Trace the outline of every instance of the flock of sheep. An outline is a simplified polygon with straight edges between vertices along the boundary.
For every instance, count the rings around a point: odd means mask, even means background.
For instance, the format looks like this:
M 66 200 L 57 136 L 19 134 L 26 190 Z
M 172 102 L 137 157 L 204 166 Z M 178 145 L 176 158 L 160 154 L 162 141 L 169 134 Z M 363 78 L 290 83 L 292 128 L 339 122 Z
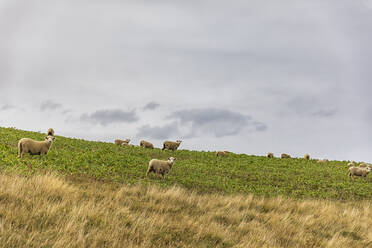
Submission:
M 54 134 L 54 130 L 51 128 L 49 128 L 44 141 L 38 141 L 28 138 L 23 138 L 19 140 L 18 145 L 18 155 L 21 159 L 26 152 L 32 155 L 42 155 L 47 154 L 52 144 L 55 139 Z M 170 171 L 173 165 L 176 158 L 170 157 L 167 161 L 155 159 L 150 160 L 149 163 L 148 169 L 146 173 L 146 177 L 152 172 L 163 177 Z M 365 163 L 360 163 L 358 166 L 355 161 L 348 164 L 349 168 L 349 177 L 352 178 L 355 176 L 363 177 L 366 178 L 369 173 L 372 169 L 372 165 Z M 182 141 L 178 139 L 176 142 L 170 141 L 164 141 L 162 150 L 170 150 L 174 151 L 178 149 Z M 130 139 L 122 140 L 118 139 L 114 141 L 114 143 L 121 146 L 133 146 L 129 145 Z M 154 148 L 153 144 L 144 140 L 140 140 L 140 147 L 153 149 Z M 216 157 L 227 156 L 228 151 L 216 151 Z M 285 159 L 292 157 L 288 154 L 282 153 L 280 158 Z M 328 159 L 317 160 L 318 163 L 328 163 Z M 268 158 L 274 158 L 274 154 L 270 152 L 266 154 Z M 309 160 L 311 155 L 305 154 L 303 159 Z
M 369 173 L 372 169 L 372 165 L 370 164 L 364 163 L 360 163 L 359 166 L 356 162 L 352 161 L 354 162 L 348 163 L 349 168 L 349 172 L 348 174 L 350 178 L 354 178 L 354 176 L 358 176 L 366 178 Z M 292 157 L 288 154 L 283 153 L 282 155 L 281 153 L 281 159 L 290 158 Z M 318 163 L 327 163 L 330 161 L 327 159 L 317 160 Z M 268 158 L 274 158 L 274 154 L 270 152 L 266 154 Z M 309 154 L 305 154 L 303 159 L 310 160 L 310 156 Z

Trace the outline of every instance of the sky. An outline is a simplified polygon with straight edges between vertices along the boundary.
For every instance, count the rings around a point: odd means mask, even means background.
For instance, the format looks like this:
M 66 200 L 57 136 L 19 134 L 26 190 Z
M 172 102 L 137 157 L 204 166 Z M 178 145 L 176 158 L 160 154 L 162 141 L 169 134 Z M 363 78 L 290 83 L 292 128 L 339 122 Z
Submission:
M 288 153 L 297 158 L 309 153 L 313 158 L 372 162 L 372 102 L 370 98 L 372 90 L 372 0 L 279 0 L 231 0 L 156 0 L 152 1 L 136 0 L 63 0 L 0 0 L 0 126 L 44 132 L 50 127 L 54 128 L 56 135 L 111 142 L 115 139 L 132 139 L 131 143 L 137 144 L 143 139 L 151 142 L 157 147 L 161 147 L 164 140 L 183 140 L 180 149 L 213 151 L 220 150 L 257 155 Z

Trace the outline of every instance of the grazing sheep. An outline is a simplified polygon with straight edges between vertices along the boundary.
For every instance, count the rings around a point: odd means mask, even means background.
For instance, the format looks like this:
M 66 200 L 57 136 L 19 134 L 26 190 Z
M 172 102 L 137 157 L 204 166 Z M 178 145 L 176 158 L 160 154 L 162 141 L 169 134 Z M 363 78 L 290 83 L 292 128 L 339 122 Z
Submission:
M 310 159 L 310 155 L 309 154 L 305 154 L 304 157 L 304 159 L 309 160 Z
M 47 136 L 54 136 L 54 132 L 53 128 L 49 128 L 47 134 Z
M 327 163 L 330 161 L 327 159 L 321 159 L 323 160 L 318 160 L 317 163 Z
M 142 141 L 141 139 L 140 144 L 141 147 L 153 149 L 154 148 L 153 144 L 147 141 L 143 140 Z
M 371 167 L 371 165 L 367 163 L 362 163 L 358 165 L 360 166 L 358 167 L 365 167 L 363 168 L 367 167 Z
M 128 145 L 130 141 L 130 139 L 123 140 L 117 139 L 115 141 L 116 146 L 117 145 L 123 145 L 123 143 L 127 143 L 125 144 Z
M 274 158 L 274 154 L 272 152 L 268 152 L 267 155 L 268 158 Z
M 182 141 L 180 140 L 175 141 L 177 142 L 169 141 L 164 141 L 162 150 L 166 150 L 165 149 L 174 151 L 177 150 Z
M 146 173 L 146 177 L 148 177 L 148 174 L 152 172 L 154 172 L 154 174 L 161 174 L 164 179 L 165 177 L 165 176 L 171 169 L 174 163 L 175 159 L 174 157 L 170 157 L 167 161 L 155 159 L 150 160 L 148 169 Z
M 352 162 L 351 162 L 347 164 L 349 167 L 353 167 L 354 166 L 355 168 L 356 164 L 353 160 Z
M 354 177 L 352 176 L 358 176 L 366 178 L 367 176 L 371 170 L 371 168 L 369 167 L 364 168 L 360 167 L 354 167 L 354 166 L 349 168 L 349 177 L 352 178 Z
M 42 155 L 47 154 L 52 144 L 53 140 L 55 140 L 55 137 L 54 137 L 50 135 L 46 136 L 44 141 L 36 141 L 32 139 L 28 138 L 22 138 L 18 143 L 18 155 L 21 159 L 23 157 L 24 153 L 29 153 L 32 155 Z
M 227 152 L 225 151 L 216 151 L 216 155 L 217 157 L 222 156 L 227 156 Z
M 292 157 L 288 154 L 283 153 L 282 155 L 281 153 L 281 157 L 282 159 L 285 158 L 290 158 Z

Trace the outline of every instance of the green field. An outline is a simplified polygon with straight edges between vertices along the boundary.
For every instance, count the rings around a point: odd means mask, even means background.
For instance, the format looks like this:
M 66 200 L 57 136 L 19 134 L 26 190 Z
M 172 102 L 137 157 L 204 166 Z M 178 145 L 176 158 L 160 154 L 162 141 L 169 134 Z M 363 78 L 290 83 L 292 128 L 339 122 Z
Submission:
M 17 157 L 17 143 L 20 138 L 27 137 L 42 140 L 46 134 L 19 130 L 12 128 L 0 128 L 0 172 L 5 173 L 17 173 L 23 175 L 29 175 L 42 172 L 55 172 L 62 175 L 77 178 L 87 178 L 98 180 L 123 183 L 129 185 L 150 185 L 155 184 L 162 187 L 177 186 L 201 193 L 251 193 L 262 196 L 287 196 L 293 198 L 313 198 L 349 200 L 356 199 L 372 199 L 372 178 L 370 174 L 366 180 L 358 178 L 351 180 L 347 177 L 348 169 L 346 161 L 331 161 L 326 164 L 319 164 L 315 160 L 293 159 L 270 159 L 260 156 L 241 154 L 230 154 L 226 157 L 216 157 L 214 152 L 194 151 L 182 150 L 174 151 L 163 151 L 159 149 L 146 149 L 139 147 L 121 147 L 112 143 L 94 142 L 57 136 L 57 138 L 48 154 L 42 157 L 26 155 L 23 159 Z M 145 175 L 149 160 L 153 158 L 165 159 L 171 155 L 177 158 L 171 173 L 164 179 L 152 175 L 146 180 Z

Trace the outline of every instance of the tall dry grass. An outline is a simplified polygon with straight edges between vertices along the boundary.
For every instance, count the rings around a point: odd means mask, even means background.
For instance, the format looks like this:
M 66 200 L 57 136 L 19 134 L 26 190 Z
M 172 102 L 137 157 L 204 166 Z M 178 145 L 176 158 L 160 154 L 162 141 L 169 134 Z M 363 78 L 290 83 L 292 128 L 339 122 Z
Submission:
M 279 197 L 275 198 L 257 198 L 251 195 L 226 196 L 222 195 L 202 195 L 186 191 L 179 188 L 161 189 L 157 187 L 131 186 L 122 186 L 110 183 L 93 182 L 76 182 L 52 175 L 36 175 L 28 178 L 15 175 L 0 175 L 0 247 L 245 247 L 372 247 L 372 213 L 371 202 L 345 202 L 321 200 L 292 200 Z

